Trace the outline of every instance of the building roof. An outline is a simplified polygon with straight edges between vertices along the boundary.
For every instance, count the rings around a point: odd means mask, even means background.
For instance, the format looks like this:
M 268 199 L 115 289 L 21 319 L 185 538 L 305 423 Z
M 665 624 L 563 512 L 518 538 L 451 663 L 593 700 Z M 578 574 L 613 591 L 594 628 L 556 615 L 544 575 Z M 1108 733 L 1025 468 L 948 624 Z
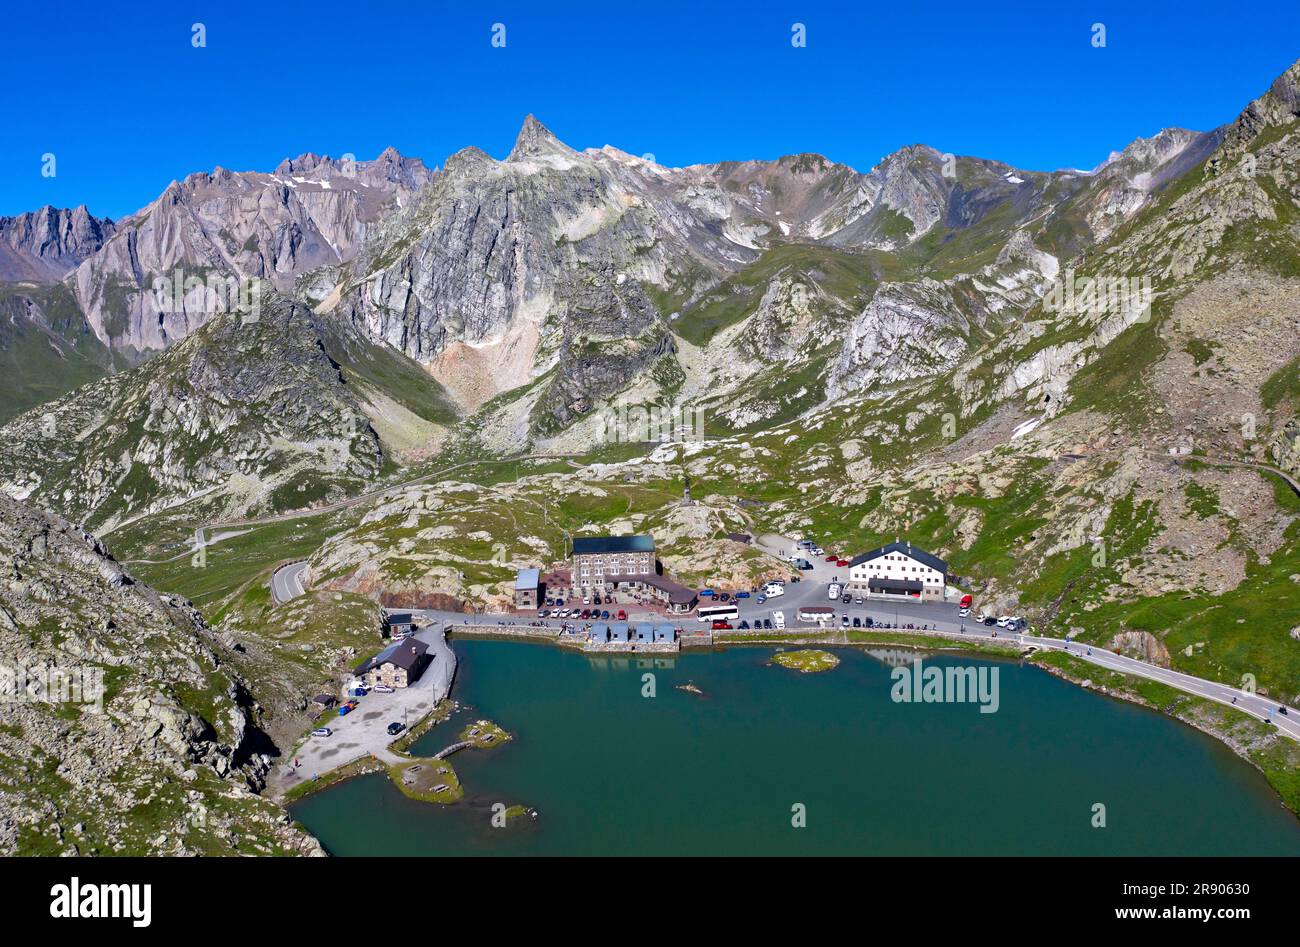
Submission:
M 526 568 L 518 571 L 515 586 L 516 591 L 525 590 L 537 590 L 540 579 L 540 568 Z
M 643 583 L 668 593 L 670 602 L 677 604 L 688 604 L 697 598 L 697 593 L 694 589 L 688 588 L 673 580 L 663 576 L 653 574 L 636 577 Z
M 923 592 L 923 583 L 919 580 L 911 580 L 887 579 L 873 576 L 869 581 L 868 586 L 870 590 L 901 592 Z
M 336 700 L 332 695 L 324 694 L 318 694 L 313 700 L 313 702 L 319 704 L 327 706 L 336 702 Z
M 413 617 L 411 613 L 392 613 L 388 615 L 386 620 L 389 625 L 407 624 L 411 624 Z
M 739 533 L 727 533 L 725 538 L 729 540 L 747 544 L 751 542 L 752 538 L 751 534 Z
M 578 537 L 573 538 L 573 555 L 635 552 L 653 552 L 655 548 L 653 537 L 648 535 L 626 535 L 622 536 Z
M 409 672 L 427 652 L 427 644 L 417 638 L 409 638 L 402 641 L 393 643 L 371 658 L 364 662 L 354 672 L 359 675 L 387 663 L 391 663 Z
M 919 562 L 943 573 L 947 574 L 947 565 L 945 561 L 924 550 L 912 545 L 910 542 L 897 541 L 878 549 L 858 555 L 850 561 L 850 568 L 865 562 L 871 561 L 887 554 L 902 553 Z

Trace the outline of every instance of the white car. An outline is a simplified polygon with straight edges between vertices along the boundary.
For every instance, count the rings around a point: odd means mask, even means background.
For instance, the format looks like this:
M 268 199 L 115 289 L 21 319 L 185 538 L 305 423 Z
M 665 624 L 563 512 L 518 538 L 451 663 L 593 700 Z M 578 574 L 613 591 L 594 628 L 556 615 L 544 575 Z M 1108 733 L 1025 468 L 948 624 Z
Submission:
M 388 694 L 395 693 L 395 689 L 388 685 L 381 684 L 377 684 L 373 689 L 375 693 L 379 693 Z
M 970 616 L 970 608 L 963 608 L 959 610 L 959 617 L 965 618 Z
M 1001 628 L 1010 628 L 1018 625 L 1020 620 L 1018 617 L 1010 616 L 1001 616 L 997 622 L 997 626 Z
M 327 737 L 331 736 L 333 732 L 331 728 L 325 727 L 321 727 L 313 730 L 312 732 L 312 736 L 317 737 Z

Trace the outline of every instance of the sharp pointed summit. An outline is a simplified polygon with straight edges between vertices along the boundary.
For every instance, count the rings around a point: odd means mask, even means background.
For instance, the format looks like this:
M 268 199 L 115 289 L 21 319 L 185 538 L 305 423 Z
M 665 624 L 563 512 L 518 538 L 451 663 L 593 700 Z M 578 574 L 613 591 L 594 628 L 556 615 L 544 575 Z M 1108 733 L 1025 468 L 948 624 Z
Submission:
M 507 160 L 514 161 L 549 155 L 576 155 L 575 151 L 556 138 L 531 112 L 526 117 Z

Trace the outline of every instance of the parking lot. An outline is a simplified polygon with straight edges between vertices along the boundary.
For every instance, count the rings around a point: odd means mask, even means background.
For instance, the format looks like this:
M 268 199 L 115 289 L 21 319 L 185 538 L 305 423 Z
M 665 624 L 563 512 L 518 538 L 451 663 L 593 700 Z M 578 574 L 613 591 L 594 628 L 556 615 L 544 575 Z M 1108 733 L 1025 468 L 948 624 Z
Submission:
M 287 789 L 305 780 L 310 780 L 368 755 L 391 762 L 397 759 L 387 748 L 398 736 L 387 733 L 388 726 L 395 721 L 411 726 L 433 710 L 437 702 L 448 695 L 455 672 L 456 660 L 444 637 L 443 623 L 437 622 L 416 632 L 416 637 L 428 644 L 431 661 L 418 679 L 409 686 L 386 694 L 373 691 L 358 700 L 357 709 L 343 716 L 332 715 L 326 724 L 332 732 L 328 737 L 307 736 L 276 774 L 280 788 Z

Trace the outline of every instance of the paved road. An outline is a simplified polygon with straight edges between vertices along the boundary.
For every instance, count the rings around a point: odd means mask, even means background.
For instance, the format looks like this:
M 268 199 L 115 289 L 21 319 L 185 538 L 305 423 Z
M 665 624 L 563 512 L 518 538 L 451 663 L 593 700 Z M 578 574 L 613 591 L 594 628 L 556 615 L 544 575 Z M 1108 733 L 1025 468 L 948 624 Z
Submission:
M 272 574 L 271 585 L 274 602 L 279 605 L 305 593 L 301 583 L 301 575 L 307 566 L 307 562 L 301 561 L 282 566 Z
M 456 657 L 445 639 L 444 624 L 440 622 L 416 632 L 415 637 L 427 643 L 433 660 L 415 683 L 392 694 L 371 693 L 359 699 L 357 709 L 345 716 L 333 718 L 328 725 L 334 732 L 329 738 L 307 736 L 273 775 L 276 788 L 282 791 L 369 755 L 391 763 L 399 759 L 387 746 L 398 738 L 387 734 L 387 726 L 396 720 L 412 726 L 432 711 L 438 702 L 449 695 L 456 670 Z

